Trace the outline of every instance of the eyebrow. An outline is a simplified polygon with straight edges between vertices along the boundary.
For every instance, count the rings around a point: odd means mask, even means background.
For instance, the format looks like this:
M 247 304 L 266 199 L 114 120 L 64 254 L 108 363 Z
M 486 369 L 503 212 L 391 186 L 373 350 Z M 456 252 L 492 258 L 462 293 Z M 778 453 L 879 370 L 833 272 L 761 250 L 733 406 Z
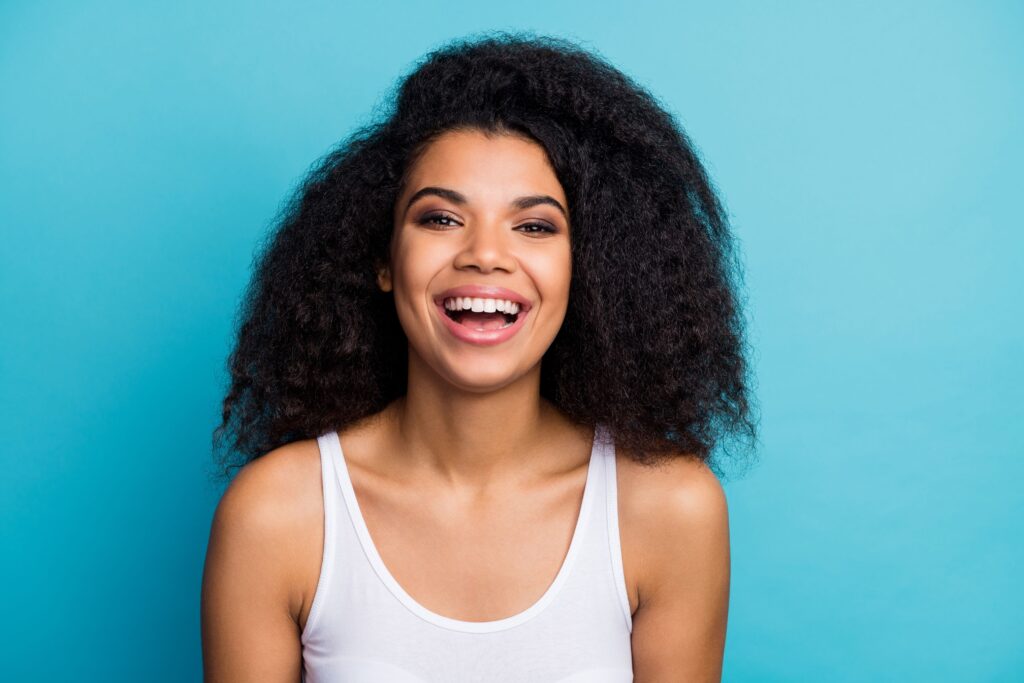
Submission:
M 419 190 L 411 196 L 406 206 L 406 212 L 416 200 L 429 195 L 438 196 L 460 205 L 466 204 L 468 200 L 462 193 L 446 188 L 428 186 Z M 554 206 L 568 219 L 567 211 L 560 202 L 548 195 L 530 195 L 518 197 L 512 201 L 511 205 L 520 210 L 543 204 Z

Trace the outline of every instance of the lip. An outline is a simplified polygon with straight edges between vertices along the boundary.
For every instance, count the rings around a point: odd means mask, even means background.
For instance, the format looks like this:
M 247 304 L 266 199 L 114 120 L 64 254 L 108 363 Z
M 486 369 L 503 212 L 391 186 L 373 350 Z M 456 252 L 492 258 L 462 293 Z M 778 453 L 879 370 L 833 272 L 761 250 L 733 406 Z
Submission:
M 452 335 L 461 341 L 482 346 L 488 346 L 501 343 L 511 338 L 524 326 L 528 311 L 533 307 L 530 302 L 516 292 L 502 287 L 491 286 L 466 285 L 449 289 L 434 297 L 435 307 L 442 322 Z M 443 302 L 446 297 L 470 297 L 507 299 L 520 304 L 520 311 L 515 322 L 508 327 L 495 330 L 473 330 L 452 320 L 445 312 Z

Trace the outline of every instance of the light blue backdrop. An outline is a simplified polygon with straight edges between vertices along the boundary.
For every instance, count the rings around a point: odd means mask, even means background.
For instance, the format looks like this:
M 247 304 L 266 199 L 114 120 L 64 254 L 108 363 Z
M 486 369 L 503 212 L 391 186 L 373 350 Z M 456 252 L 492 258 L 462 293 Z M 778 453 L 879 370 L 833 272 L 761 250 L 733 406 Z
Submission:
M 188 681 L 200 679 L 199 588 L 209 525 L 219 491 L 207 481 L 210 432 L 217 420 L 232 320 L 255 248 L 287 194 L 316 158 L 365 119 L 398 75 L 445 40 L 487 28 L 525 28 L 579 39 L 649 87 L 684 122 L 727 203 L 745 260 L 762 425 L 761 465 L 728 485 L 733 541 L 733 577 L 725 681 L 1024 681 L 1024 549 L 1024 397 L 1021 192 L 1024 151 L 1024 12 L 1020 3 L 651 3 L 538 2 L 338 3 L 190 2 L 5 2 L 0 7 L 0 424 L 3 626 L 0 680 Z

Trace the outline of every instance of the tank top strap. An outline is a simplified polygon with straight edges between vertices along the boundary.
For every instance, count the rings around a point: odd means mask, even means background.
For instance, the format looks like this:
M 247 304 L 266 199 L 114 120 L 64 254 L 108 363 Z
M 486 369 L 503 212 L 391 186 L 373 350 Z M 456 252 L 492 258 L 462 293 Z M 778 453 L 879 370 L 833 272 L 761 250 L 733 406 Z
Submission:
M 338 539 L 339 506 L 341 505 L 337 471 L 340 455 L 340 443 L 336 431 L 330 431 L 320 435 L 317 439 L 320 456 L 322 491 L 324 514 L 323 522 L 324 530 L 321 569 L 315 594 L 315 598 L 311 606 L 303 632 L 304 634 L 314 631 L 328 600 L 327 592 L 331 585 L 330 579 L 336 563 Z
M 597 431 L 602 443 L 598 450 L 602 459 L 605 500 L 604 513 L 607 531 L 608 551 L 610 555 L 616 595 L 624 616 L 628 630 L 632 633 L 632 616 L 625 582 L 619 522 L 618 503 L 618 484 L 615 445 L 613 435 L 605 425 L 599 424 Z

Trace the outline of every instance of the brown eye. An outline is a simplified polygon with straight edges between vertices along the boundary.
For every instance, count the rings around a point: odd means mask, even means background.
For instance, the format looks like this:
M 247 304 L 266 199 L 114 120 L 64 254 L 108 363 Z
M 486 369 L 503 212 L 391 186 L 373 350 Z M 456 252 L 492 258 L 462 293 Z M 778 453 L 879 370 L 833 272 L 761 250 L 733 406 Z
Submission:
M 530 228 L 522 231 L 528 234 L 534 235 L 543 234 L 553 234 L 558 231 L 546 224 L 542 223 L 527 223 L 515 229 L 526 228 Z
M 458 225 L 456 219 L 450 215 L 437 213 L 432 213 L 421 218 L 416 222 L 420 225 L 433 225 L 449 227 Z

